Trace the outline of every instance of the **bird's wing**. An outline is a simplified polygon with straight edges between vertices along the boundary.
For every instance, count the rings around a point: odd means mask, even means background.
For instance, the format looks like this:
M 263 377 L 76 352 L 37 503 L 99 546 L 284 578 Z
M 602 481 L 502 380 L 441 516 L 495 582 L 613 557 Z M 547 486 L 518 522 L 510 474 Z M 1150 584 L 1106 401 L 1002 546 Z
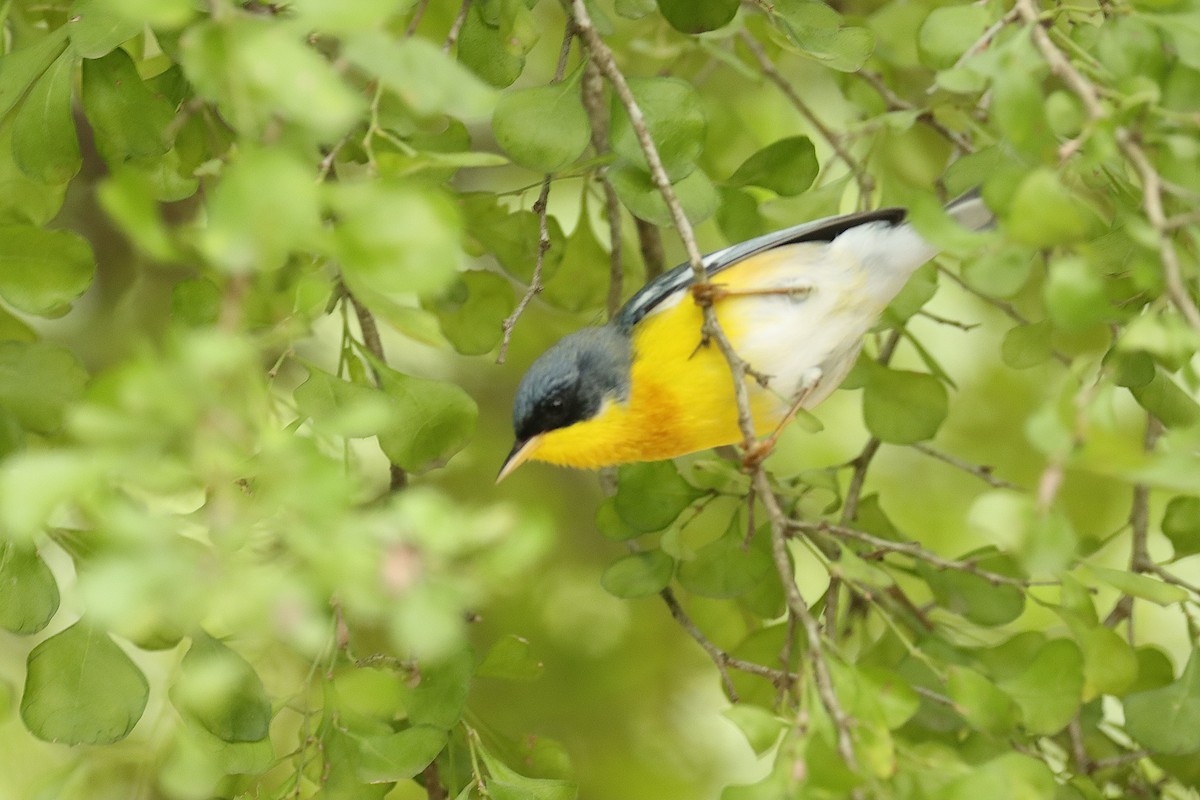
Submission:
M 873 211 L 861 212 L 824 218 L 804 223 L 748 240 L 711 253 L 702 258 L 707 275 L 711 278 L 720 272 L 754 255 L 777 247 L 804 242 L 829 242 L 847 230 L 869 222 L 884 221 L 894 225 L 905 220 L 906 212 L 904 208 L 886 208 Z M 690 265 L 685 263 L 663 273 L 634 294 L 614 317 L 614 321 L 622 330 L 629 331 L 652 310 L 666 299 L 693 282 L 693 275 Z

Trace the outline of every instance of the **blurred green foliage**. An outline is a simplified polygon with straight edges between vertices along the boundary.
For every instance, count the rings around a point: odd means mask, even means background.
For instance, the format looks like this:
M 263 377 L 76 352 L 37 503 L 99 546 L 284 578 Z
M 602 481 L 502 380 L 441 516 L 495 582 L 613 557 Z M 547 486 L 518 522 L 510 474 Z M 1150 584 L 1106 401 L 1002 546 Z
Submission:
M 588 0 L 587 9 L 644 112 L 636 123 L 570 34 L 568 7 L 545 0 L 211 0 L 11 0 L 0 7 L 0 521 L 0 796 L 51 798 L 351 797 L 356 798 L 949 798 L 1194 796 L 1200 785 L 1200 658 L 1196 653 L 1200 540 L 1197 265 L 1200 242 L 1200 6 L 1193 0 L 1046 5 L 704 0 Z M 785 433 L 769 463 L 774 489 L 795 528 L 781 553 L 737 463 L 713 454 L 619 469 L 605 498 L 588 476 L 530 464 L 497 490 L 490 483 L 509 442 L 508 403 L 522 366 L 564 331 L 602 320 L 608 303 L 683 257 L 664 201 L 649 174 L 638 128 L 647 130 L 704 248 L 712 249 L 811 217 L 895 203 L 950 256 L 918 273 L 885 314 L 845 389 Z M 967 235 L 945 221 L 943 201 L 976 186 L 999 216 L 997 231 Z M 786 603 L 797 590 L 823 625 L 821 661 Z M 853 764 L 840 751 L 818 664 L 847 715 Z M 490 364 L 510 329 L 509 365 Z

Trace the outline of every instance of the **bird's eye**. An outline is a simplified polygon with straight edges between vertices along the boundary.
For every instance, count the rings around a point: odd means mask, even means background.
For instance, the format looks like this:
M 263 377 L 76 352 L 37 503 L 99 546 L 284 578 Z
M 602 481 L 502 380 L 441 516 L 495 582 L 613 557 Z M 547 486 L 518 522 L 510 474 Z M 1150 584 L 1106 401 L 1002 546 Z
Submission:
M 549 398 L 548 403 L 549 407 L 556 410 L 561 409 L 564 405 L 565 401 L 560 395 L 556 395 Z

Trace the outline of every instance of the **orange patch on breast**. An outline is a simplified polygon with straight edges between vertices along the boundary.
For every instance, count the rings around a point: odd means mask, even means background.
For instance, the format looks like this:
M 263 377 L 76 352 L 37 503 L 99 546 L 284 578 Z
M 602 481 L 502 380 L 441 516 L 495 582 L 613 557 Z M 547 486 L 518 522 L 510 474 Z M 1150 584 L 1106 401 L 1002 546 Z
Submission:
M 532 459 L 573 467 L 591 468 L 629 462 L 660 460 L 742 441 L 729 366 L 714 342 L 700 348 L 703 314 L 686 294 L 677 303 L 653 312 L 637 326 L 633 341 L 634 357 L 629 398 L 624 402 L 610 401 L 595 418 L 559 430 L 547 432 Z M 762 287 L 778 267 L 776 260 L 765 254 L 719 274 L 715 281 L 733 289 Z M 716 306 L 723 329 L 737 350 L 739 334 L 752 322 L 745 297 L 722 300 Z M 750 380 L 752 407 L 759 435 L 769 432 L 782 414 L 779 398 L 761 390 Z

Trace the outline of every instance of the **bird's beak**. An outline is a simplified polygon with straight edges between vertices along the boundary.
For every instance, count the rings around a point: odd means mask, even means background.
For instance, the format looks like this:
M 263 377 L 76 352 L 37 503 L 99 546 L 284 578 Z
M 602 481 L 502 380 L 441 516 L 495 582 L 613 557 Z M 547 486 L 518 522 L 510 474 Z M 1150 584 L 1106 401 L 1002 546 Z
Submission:
M 523 441 L 517 441 L 502 465 L 496 480 L 497 485 L 533 455 L 539 446 L 542 438 L 540 434 Z

